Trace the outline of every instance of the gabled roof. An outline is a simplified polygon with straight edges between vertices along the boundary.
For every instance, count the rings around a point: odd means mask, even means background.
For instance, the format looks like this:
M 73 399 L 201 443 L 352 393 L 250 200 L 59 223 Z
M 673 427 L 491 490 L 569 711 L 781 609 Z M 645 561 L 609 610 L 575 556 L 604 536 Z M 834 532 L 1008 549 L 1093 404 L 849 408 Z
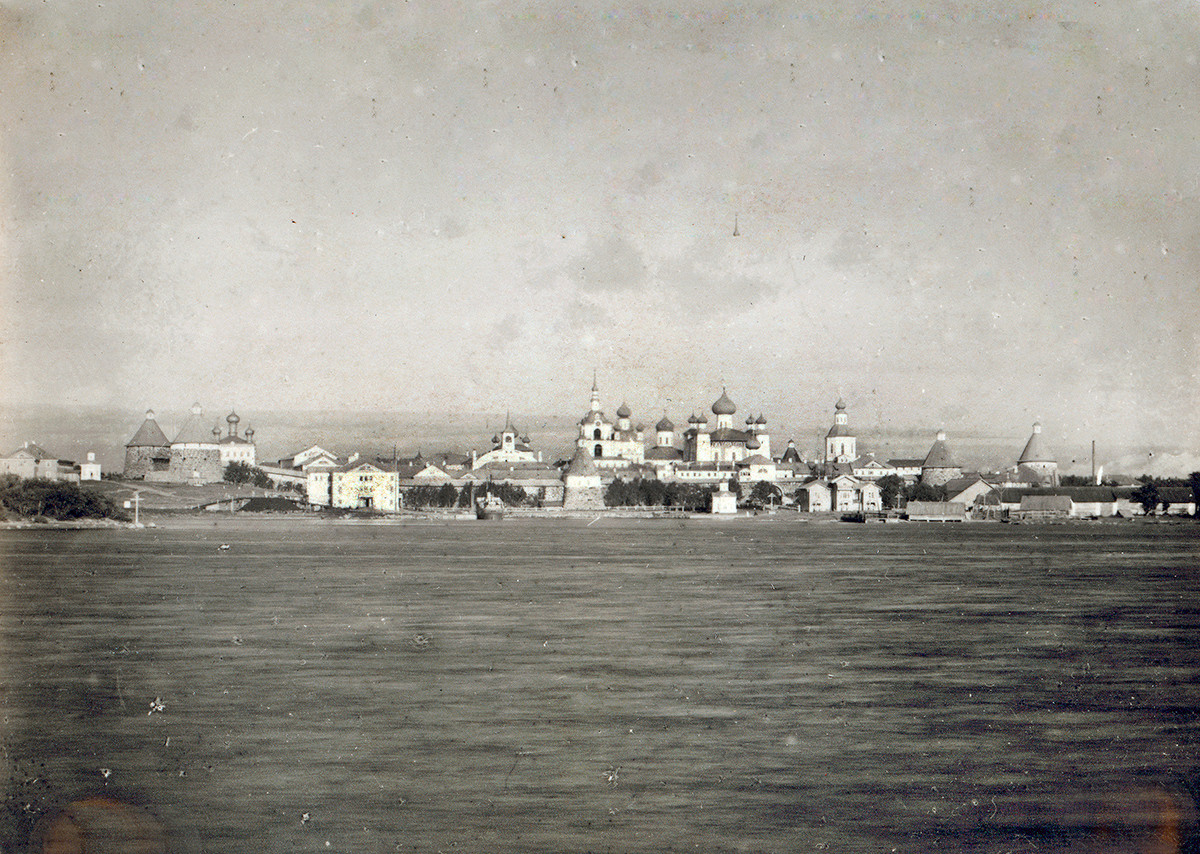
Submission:
M 889 459 L 888 463 L 895 468 L 920 468 L 924 462 L 924 458 L 911 459 L 907 458 Z
M 1164 502 L 1172 504 L 1188 504 L 1195 500 L 1190 486 L 1179 487 L 1163 486 L 1158 486 L 1157 491 L 1160 502 Z
M 337 468 L 341 472 L 359 472 L 368 471 L 372 473 L 387 473 L 385 469 L 369 461 L 356 461 L 356 462 Z
M 748 431 L 742 431 L 731 428 L 716 428 L 709 435 L 710 441 L 719 442 L 746 442 L 755 437 L 753 433 Z
M 169 441 L 155 420 L 153 411 L 147 411 L 145 420 L 125 447 L 164 447 L 170 445 Z
M 8 456 L 8 458 L 22 458 L 38 460 L 42 460 L 55 459 L 51 454 L 35 443 L 28 442 Z
M 851 464 L 853 468 L 865 468 L 870 467 L 875 468 L 890 469 L 895 467 L 887 463 L 876 460 L 873 454 L 866 454 L 854 460 Z
M 1062 495 L 1034 494 L 1026 494 L 1020 500 L 1020 511 L 1045 511 L 1068 512 L 1072 511 L 1072 500 L 1070 496 Z
M 774 461 L 760 454 L 757 454 L 741 460 L 741 465 L 767 465 L 774 464 Z
M 955 494 L 979 482 L 984 480 L 978 473 L 973 475 L 956 478 L 947 481 L 944 485 L 947 494 Z
M 683 456 L 682 450 L 674 447 L 656 446 L 645 451 L 644 458 L 649 461 L 658 460 L 682 460 Z

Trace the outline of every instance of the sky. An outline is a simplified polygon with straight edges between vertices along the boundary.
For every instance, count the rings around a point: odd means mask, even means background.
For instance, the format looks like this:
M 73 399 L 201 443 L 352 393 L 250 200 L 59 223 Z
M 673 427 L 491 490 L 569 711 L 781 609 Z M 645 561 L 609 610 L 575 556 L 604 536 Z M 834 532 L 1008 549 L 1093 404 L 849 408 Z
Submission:
M 322 410 L 583 414 L 595 376 L 610 413 L 624 400 L 650 425 L 665 412 L 680 426 L 727 388 L 742 414 L 763 412 L 784 431 L 828 423 L 839 396 L 864 430 L 999 437 L 1022 445 L 1036 419 L 1063 456 L 1095 439 L 1136 456 L 1151 446 L 1194 454 L 1200 446 L 1200 10 L 1198 2 L 1056 3 L 424 3 L 383 0 L 176 0 L 0 0 L 0 404 L 11 410 L 39 404 L 183 412 L 195 400 L 211 411 Z

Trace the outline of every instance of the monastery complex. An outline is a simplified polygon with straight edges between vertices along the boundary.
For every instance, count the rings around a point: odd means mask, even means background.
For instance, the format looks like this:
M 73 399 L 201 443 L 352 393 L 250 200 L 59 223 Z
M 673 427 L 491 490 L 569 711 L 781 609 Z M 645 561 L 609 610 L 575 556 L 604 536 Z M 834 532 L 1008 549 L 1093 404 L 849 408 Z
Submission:
M 944 432 L 938 432 L 923 458 L 883 460 L 861 450 L 845 401 L 838 400 L 817 459 L 805 459 L 792 440 L 774 443 L 765 412 L 742 414 L 725 388 L 708 407 L 691 413 L 681 431 L 665 412 L 650 432 L 623 402 L 609 416 L 594 378 L 588 407 L 578 421 L 571 458 L 550 462 L 508 418 L 486 451 L 398 459 L 343 457 L 316 444 L 271 464 L 258 461 L 253 429 L 240 430 L 240 417 L 231 411 L 222 421 L 208 421 L 197 403 L 172 439 L 164 433 L 151 410 L 125 447 L 125 480 L 201 484 L 221 481 L 230 462 L 258 468 L 278 486 L 302 491 L 310 506 L 393 512 L 406 507 L 405 496 L 418 489 L 485 490 L 508 484 L 537 506 L 581 510 L 604 509 L 606 491 L 614 481 L 655 481 L 704 489 L 714 512 L 736 512 L 738 499 L 758 487 L 758 494 L 795 502 L 797 509 L 808 512 L 871 513 L 883 510 L 881 482 L 893 475 L 896 482 L 940 488 L 946 496 L 969 502 L 984 493 L 1006 488 L 1057 487 L 1057 463 L 1043 444 L 1038 423 L 1011 468 L 985 476 L 961 471 Z

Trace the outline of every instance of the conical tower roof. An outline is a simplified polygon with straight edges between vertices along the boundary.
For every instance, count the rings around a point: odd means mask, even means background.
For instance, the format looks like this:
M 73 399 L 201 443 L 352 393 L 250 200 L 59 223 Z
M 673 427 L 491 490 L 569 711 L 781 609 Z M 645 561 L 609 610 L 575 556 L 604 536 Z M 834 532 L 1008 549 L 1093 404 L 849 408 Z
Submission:
M 156 421 L 153 410 L 147 410 L 144 421 L 135 434 L 125 447 L 164 447 L 169 445 L 170 443 Z
M 583 448 L 578 448 L 565 473 L 565 476 L 597 476 L 599 471 L 589 455 Z
M 191 409 L 191 413 L 180 429 L 172 444 L 199 444 L 216 445 L 211 428 L 206 428 L 202 420 L 203 416 L 203 410 L 197 402 Z
M 922 464 L 922 468 L 959 468 L 953 460 L 949 448 L 946 443 L 946 435 L 945 431 L 938 431 L 935 441 Z
M 1019 459 L 1017 464 L 1056 462 L 1045 448 L 1041 439 L 1041 424 L 1036 422 L 1033 426 L 1033 431 Z

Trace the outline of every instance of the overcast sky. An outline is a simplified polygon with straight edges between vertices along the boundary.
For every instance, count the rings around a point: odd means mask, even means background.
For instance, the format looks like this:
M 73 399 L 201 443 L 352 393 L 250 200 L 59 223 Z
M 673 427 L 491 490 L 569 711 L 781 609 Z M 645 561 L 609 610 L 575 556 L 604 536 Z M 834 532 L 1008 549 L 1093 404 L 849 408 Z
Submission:
M 624 399 L 650 424 L 666 410 L 679 425 L 727 388 L 742 411 L 765 412 L 774 423 L 825 422 L 842 395 L 859 423 L 913 430 L 973 430 L 1025 437 L 1037 417 L 1053 438 L 1197 445 L 1200 336 L 1200 5 L 1195 2 L 1017 3 L 488 3 L 142 0 L 0 0 L 0 364 L 6 405 L 53 401 L 181 411 L 195 399 L 213 411 L 300 408 L 584 412 L 595 369 L 610 412 Z

